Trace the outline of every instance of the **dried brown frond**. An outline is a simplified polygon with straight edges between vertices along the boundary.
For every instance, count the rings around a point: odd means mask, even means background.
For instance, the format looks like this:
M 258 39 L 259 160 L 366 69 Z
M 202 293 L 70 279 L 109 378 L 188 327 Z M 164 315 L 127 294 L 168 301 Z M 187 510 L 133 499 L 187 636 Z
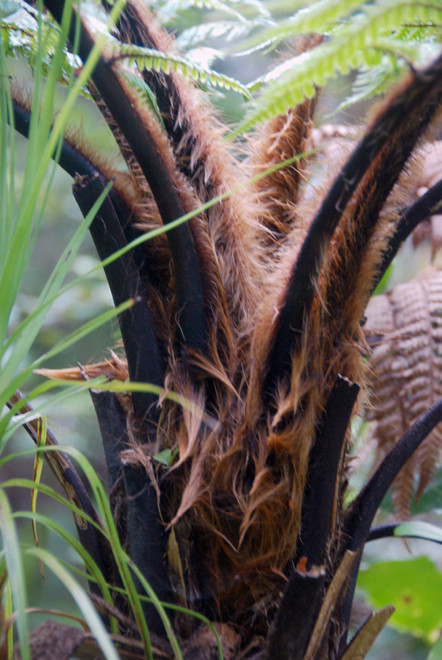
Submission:
M 35 373 L 39 374 L 51 379 L 59 379 L 77 381 L 84 381 L 86 376 L 87 379 L 93 379 L 102 376 L 104 376 L 110 380 L 114 379 L 124 381 L 129 377 L 126 360 L 121 358 L 113 352 L 111 359 L 98 363 L 69 368 L 59 369 L 46 369 L 44 368 L 35 370 Z
M 409 283 L 399 285 L 385 295 L 373 297 L 367 309 L 366 332 L 373 349 L 370 364 L 371 406 L 367 415 L 372 422 L 371 434 L 378 446 L 378 461 L 382 458 L 411 424 L 442 394 L 442 320 L 440 311 L 442 307 L 442 272 L 429 268 L 422 276 Z M 409 516 L 413 493 L 419 497 L 433 476 L 441 457 L 442 447 L 442 429 L 437 426 L 424 442 L 396 481 L 393 499 L 397 515 L 403 518 Z

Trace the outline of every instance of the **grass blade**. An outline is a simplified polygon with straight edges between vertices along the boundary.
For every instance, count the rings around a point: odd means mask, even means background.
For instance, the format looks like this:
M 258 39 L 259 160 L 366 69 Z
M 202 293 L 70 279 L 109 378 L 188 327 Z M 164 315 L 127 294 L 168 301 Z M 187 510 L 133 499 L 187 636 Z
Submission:
M 77 581 L 62 565 L 52 554 L 41 548 L 31 548 L 26 551 L 27 555 L 35 556 L 41 561 L 57 576 L 60 581 L 68 590 L 80 609 L 104 655 L 107 660 L 119 660 L 119 656 L 112 641 L 86 592 Z
M 17 614 L 17 624 L 22 660 L 30 660 L 29 635 L 28 622 L 26 612 L 27 605 L 24 573 L 21 552 L 16 529 L 8 499 L 3 489 L 0 489 L 0 527 L 2 534 L 4 552 L 5 552 L 7 571 L 10 584 L 14 608 Z

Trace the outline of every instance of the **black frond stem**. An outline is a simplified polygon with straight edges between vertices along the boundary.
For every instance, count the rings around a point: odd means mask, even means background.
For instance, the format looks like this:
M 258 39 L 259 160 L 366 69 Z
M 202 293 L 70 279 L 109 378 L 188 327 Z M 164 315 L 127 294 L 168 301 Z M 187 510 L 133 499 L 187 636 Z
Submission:
M 146 69 L 143 73 L 143 78 L 154 93 L 165 127 L 175 144 L 179 143 L 183 136 L 183 128 L 176 118 L 178 108 L 173 106 L 179 99 L 179 94 L 172 77 L 162 72 Z M 121 33 L 123 42 L 133 45 L 160 50 L 159 44 L 154 38 L 143 16 L 140 16 L 136 6 L 129 0 L 126 5 L 119 19 L 117 26 Z M 111 6 L 104 0 L 102 4 L 108 12 Z
M 107 466 L 111 506 L 116 513 L 116 524 L 123 544 L 127 542 L 130 556 L 160 599 L 166 600 L 171 598 L 171 587 L 165 562 L 166 548 L 166 537 L 164 528 L 160 521 L 156 492 L 143 466 L 132 466 L 119 455 L 130 447 L 127 429 L 126 415 L 115 393 L 90 390 L 100 427 Z M 164 628 L 153 604 L 143 602 L 143 609 L 148 627 L 159 635 L 164 635 Z
M 68 455 L 61 451 L 48 451 L 43 453 L 46 461 L 58 482 L 65 492 L 69 501 L 80 509 L 101 527 L 102 525 L 97 512 L 93 505 L 81 478 L 72 463 Z M 104 535 L 93 525 L 84 519 L 78 519 L 74 514 L 74 519 L 80 542 L 94 561 L 108 583 L 113 584 L 117 571 L 109 544 Z M 32 406 L 28 403 L 19 404 L 24 397 L 21 392 L 17 391 L 7 404 L 8 408 L 17 408 L 20 413 L 24 414 L 33 411 Z M 25 430 L 38 447 L 40 440 L 40 433 L 37 419 L 23 424 Z M 46 446 L 59 446 L 58 441 L 48 426 L 46 432 Z M 99 593 L 97 583 L 90 581 L 90 588 L 95 593 Z
M 329 190 L 313 221 L 291 272 L 277 320 L 265 378 L 264 393 L 267 397 L 272 391 L 276 382 L 291 370 L 291 356 L 300 346 L 304 325 L 310 311 L 315 294 L 318 275 L 333 234 L 350 200 L 362 179 L 374 160 L 395 136 L 398 140 L 404 137 L 397 135 L 399 129 L 403 129 L 407 142 L 401 168 L 422 131 L 427 125 L 439 103 L 442 69 L 442 54 L 423 71 L 415 73 L 409 83 L 388 103 L 354 151 Z M 417 118 L 417 124 L 411 127 L 413 140 L 408 136 L 406 123 L 409 116 Z
M 296 571 L 286 588 L 283 595 L 269 635 L 267 652 L 264 656 L 265 660 L 303 660 L 310 641 L 310 637 L 312 632 L 320 609 L 325 583 L 325 574 L 314 576 Z
M 132 381 L 151 383 L 162 386 L 164 381 L 162 361 L 152 321 L 145 297 L 144 287 L 139 274 L 144 264 L 144 258 L 141 252 L 129 252 L 105 267 L 105 272 L 115 304 L 118 305 L 131 298 L 137 301 L 134 306 L 119 317 L 119 322 L 128 363 L 129 373 Z M 90 231 L 99 256 L 103 260 L 127 245 L 127 238 L 122 227 L 128 227 L 130 211 L 112 187 L 90 227 Z M 74 185 L 73 192 L 82 213 L 85 217 L 108 183 L 90 161 L 73 145 L 63 140 L 59 156 L 59 165 L 73 178 L 80 176 L 80 180 Z M 133 404 L 136 417 L 141 420 L 146 417 L 148 411 L 152 412 L 157 400 L 151 393 L 133 392 Z M 14 126 L 23 136 L 28 137 L 30 119 L 30 114 L 28 109 L 14 102 Z
M 166 225 L 184 215 L 185 210 L 166 162 L 157 148 L 156 140 L 149 132 L 120 78 L 114 70 L 114 63 L 101 56 L 95 68 L 92 78 L 100 95 L 131 148 L 151 190 L 164 224 Z M 178 312 L 178 322 L 184 346 L 205 354 L 207 345 L 207 330 L 205 316 L 205 298 L 200 261 L 191 234 L 190 228 L 186 222 L 167 233 L 173 260 Z M 87 59 L 95 43 L 93 38 L 83 23 L 81 23 L 79 46 L 79 55 L 83 61 Z M 59 0 L 47 0 L 46 5 L 56 20 L 61 21 L 64 2 Z M 71 40 L 74 41 L 75 27 L 75 20 L 71 21 Z
M 302 557 L 307 557 L 307 568 L 322 564 L 325 559 L 327 544 L 332 532 L 333 513 L 336 505 L 339 472 L 345 444 L 346 434 L 352 411 L 360 389 L 358 385 L 338 376 L 330 395 L 322 418 L 318 427 L 315 442 L 310 453 L 306 484 L 304 495 L 300 532 L 296 555 L 298 560 Z
M 387 455 L 354 501 L 350 505 L 345 516 L 340 553 L 344 554 L 346 550 L 356 551 L 362 548 L 369 538 L 371 526 L 375 515 L 382 501 L 401 469 L 429 434 L 442 419 L 442 396 L 422 415 L 410 427 Z M 339 618 L 343 625 L 343 633 L 340 645 L 345 646 L 354 592 L 359 566 L 359 562 L 353 571 Z
M 183 151 L 182 140 L 190 126 L 191 119 L 183 110 L 180 92 L 173 75 L 146 69 L 142 73 L 145 82 L 153 92 L 165 127 L 175 149 L 179 147 L 182 152 L 178 164 L 183 174 L 192 182 L 195 168 L 192 164 L 192 150 L 194 146 L 193 140 L 189 140 Z M 154 49 L 161 50 L 160 44 L 146 22 L 145 16 L 140 14 L 136 5 L 129 0 L 118 22 L 118 28 L 121 32 L 121 40 L 125 43 Z M 107 11 L 111 8 L 107 0 L 102 0 L 102 4 Z
M 442 179 L 435 184 L 423 195 L 411 205 L 402 211 L 398 223 L 396 231 L 390 240 L 386 251 L 383 256 L 382 262 L 379 268 L 378 274 L 374 282 L 373 289 L 374 290 L 394 258 L 402 244 L 417 226 L 431 216 L 439 213 L 442 209 Z
M 390 537 L 401 538 L 416 538 L 431 541 L 442 545 L 442 540 L 436 539 L 430 536 L 426 536 L 421 534 L 414 534 L 410 532 L 405 535 L 396 536 L 395 532 L 397 528 L 401 526 L 402 523 L 393 523 L 375 527 L 371 529 L 368 537 L 367 542 Z
M 387 492 L 401 469 L 437 424 L 442 421 L 442 396 L 422 415 L 413 423 L 383 460 L 368 482 L 350 506 L 346 515 L 344 533 L 344 549 L 356 550 L 366 542 L 374 516 Z
M 136 302 L 132 307 L 118 316 L 131 380 L 135 382 L 151 383 L 162 386 L 164 379 L 161 357 L 150 314 L 144 295 L 143 285 L 131 253 L 127 253 L 104 268 L 116 306 L 132 297 Z M 100 258 L 103 260 L 127 244 L 120 222 L 110 199 L 106 197 L 91 225 L 90 231 Z M 73 187 L 74 196 L 83 214 L 86 215 L 105 188 L 107 182 L 97 173 L 94 177 L 82 177 Z M 139 421 L 145 419 L 155 421 L 155 408 L 157 401 L 157 396 L 148 392 L 133 392 L 132 396 L 135 418 Z

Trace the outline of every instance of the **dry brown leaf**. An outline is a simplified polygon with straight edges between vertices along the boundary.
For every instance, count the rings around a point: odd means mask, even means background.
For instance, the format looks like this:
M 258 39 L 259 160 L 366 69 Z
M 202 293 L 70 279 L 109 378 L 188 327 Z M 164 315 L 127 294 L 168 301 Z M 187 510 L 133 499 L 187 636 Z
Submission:
M 379 634 L 385 626 L 395 609 L 393 605 L 388 605 L 380 610 L 370 615 L 370 616 L 357 633 L 350 643 L 341 659 L 343 660 L 363 660 Z
M 367 309 L 366 336 L 373 350 L 370 362 L 371 406 L 368 416 L 372 423 L 371 433 L 377 444 L 379 460 L 386 454 L 415 420 L 435 401 L 442 395 L 442 272 L 429 268 L 418 278 L 408 283 L 399 285 L 385 295 L 377 296 L 372 299 Z M 403 519 L 410 515 L 411 504 L 417 481 L 416 498 L 420 496 L 434 474 L 441 456 L 442 444 L 442 429 L 439 424 L 427 438 L 396 479 L 393 494 L 393 500 L 396 514 Z

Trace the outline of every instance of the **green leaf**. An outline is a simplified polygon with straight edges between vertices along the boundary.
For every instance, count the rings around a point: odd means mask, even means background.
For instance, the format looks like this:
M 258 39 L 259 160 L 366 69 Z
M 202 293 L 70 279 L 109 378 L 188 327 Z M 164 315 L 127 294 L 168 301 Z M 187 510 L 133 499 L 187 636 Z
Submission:
M 21 511 L 14 514 L 14 518 L 21 518 L 30 519 L 33 523 L 37 523 L 48 528 L 57 534 L 73 549 L 77 556 L 81 558 L 88 570 L 87 574 L 82 574 L 89 580 L 94 580 L 99 587 L 103 597 L 111 606 L 113 603 L 111 592 L 100 570 L 90 555 L 79 541 L 68 533 L 65 528 L 49 517 L 35 512 L 25 511 Z M 118 630 L 118 626 L 114 617 L 111 617 L 111 624 L 113 633 L 117 634 Z
M 153 459 L 167 467 L 170 467 L 173 463 L 178 453 L 178 450 L 173 451 L 167 448 L 153 456 Z
M 435 645 L 430 652 L 428 656 L 427 660 L 442 660 L 442 636 L 441 638 Z
M 380 562 L 360 572 L 358 584 L 366 593 L 372 605 L 377 608 L 383 607 L 390 603 L 394 604 L 396 611 L 391 618 L 389 625 L 403 632 L 410 632 L 430 643 L 434 643 L 442 626 L 442 609 L 441 605 L 442 583 L 442 575 L 427 557 L 423 556 L 412 560 Z

